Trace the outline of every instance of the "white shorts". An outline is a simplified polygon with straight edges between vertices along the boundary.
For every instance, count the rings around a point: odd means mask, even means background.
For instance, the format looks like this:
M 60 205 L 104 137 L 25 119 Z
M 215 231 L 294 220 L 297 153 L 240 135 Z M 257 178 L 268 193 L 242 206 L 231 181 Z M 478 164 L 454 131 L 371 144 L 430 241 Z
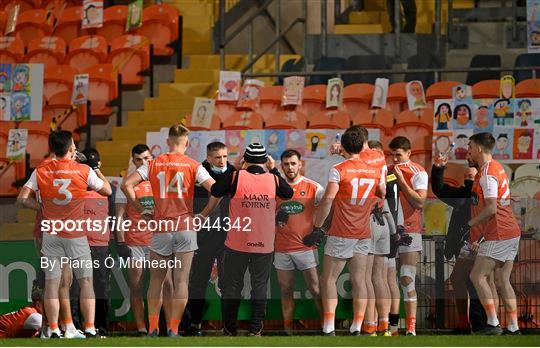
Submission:
M 329 236 L 326 241 L 325 250 L 324 249 L 325 255 L 337 258 L 344 259 L 348 259 L 352 258 L 354 254 L 369 255 L 371 248 L 371 238 L 361 239 L 355 239 L 333 236 Z
M 388 222 L 385 221 L 385 226 L 381 226 L 376 222 L 373 216 L 370 218 L 371 236 L 371 253 L 375 255 L 387 255 L 390 251 L 390 233 L 389 229 Z
M 274 257 L 274 261 L 273 263 L 276 269 L 280 270 L 289 271 L 296 270 L 303 271 L 309 269 L 318 267 L 318 254 L 316 249 L 314 250 L 308 250 L 292 252 L 287 253 L 275 252 Z
M 43 233 L 42 246 L 41 252 L 44 258 L 48 261 L 48 265 L 44 270 L 46 279 L 55 279 L 61 277 L 61 261 L 71 260 L 70 264 L 77 279 L 88 277 L 92 277 L 93 273 L 90 248 L 86 237 L 68 238 L 61 237 L 47 233 Z
M 184 231 L 180 232 L 166 232 L 154 233 L 152 237 L 152 242 L 150 248 L 150 250 L 162 256 L 169 256 L 174 253 L 183 252 L 191 252 L 198 249 L 197 242 L 197 233 L 193 231 Z
M 500 240 L 490 241 L 486 240 L 480 244 L 478 252 L 478 256 L 486 256 L 491 258 L 502 262 L 509 261 L 513 261 L 518 253 L 520 237 L 516 237 L 511 239 L 505 240 Z
M 422 234 L 420 233 L 409 233 L 409 234 L 412 238 L 412 243 L 408 246 L 399 246 L 398 249 L 398 253 L 404 253 L 422 251 Z
M 458 258 L 470 260 L 474 260 L 476 255 L 472 253 L 472 251 L 468 242 L 465 242 L 465 243 L 460 250 L 460 252 Z
M 128 247 L 131 251 L 131 258 L 135 260 L 148 259 L 149 259 L 149 255 L 150 249 L 148 246 L 129 246 L 128 244 Z

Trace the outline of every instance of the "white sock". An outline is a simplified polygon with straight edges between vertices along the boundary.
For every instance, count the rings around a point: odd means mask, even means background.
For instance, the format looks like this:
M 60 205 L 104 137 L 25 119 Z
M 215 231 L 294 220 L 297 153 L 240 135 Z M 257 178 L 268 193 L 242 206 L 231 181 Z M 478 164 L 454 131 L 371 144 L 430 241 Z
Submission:
M 498 316 L 489 316 L 488 314 L 487 323 L 487 324 L 493 326 L 497 326 L 499 325 L 499 321 L 497 317 Z
M 54 333 L 55 333 L 59 336 L 61 336 L 61 332 L 59 328 L 58 328 L 54 330 L 51 330 L 50 334 L 49 336 L 53 334 Z
M 507 324 L 507 330 L 511 332 L 514 332 L 519 330 L 519 327 L 517 321 L 511 320 L 513 319 L 508 319 Z
M 362 321 L 353 320 L 349 328 L 350 333 L 352 333 L 356 332 L 361 331 L 362 323 Z
M 67 331 L 71 333 L 74 332 L 78 331 L 77 330 L 73 323 L 69 323 L 71 324 L 67 324 L 64 331 Z
M 324 313 L 323 330 L 324 333 L 330 333 L 334 331 L 335 331 L 335 314 L 333 313 Z
M 90 328 L 86 328 L 84 332 L 87 333 L 94 335 L 96 334 L 96 331 L 94 327 Z

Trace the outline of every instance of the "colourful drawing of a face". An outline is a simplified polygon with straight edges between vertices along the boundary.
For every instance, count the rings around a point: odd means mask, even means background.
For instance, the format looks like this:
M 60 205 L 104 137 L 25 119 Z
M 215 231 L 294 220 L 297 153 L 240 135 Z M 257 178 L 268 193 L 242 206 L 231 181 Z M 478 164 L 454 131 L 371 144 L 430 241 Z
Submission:
M 15 83 L 19 84 L 24 85 L 27 83 L 28 79 L 28 73 L 27 69 L 23 68 L 22 68 L 15 70 L 15 74 L 13 79 Z
M 228 80 L 224 85 L 225 89 L 230 93 L 231 92 L 235 89 L 237 85 L 237 81 L 233 80 Z
M 337 85 L 333 85 L 331 91 L 331 99 L 333 100 L 337 100 L 339 99 L 340 91 L 339 86 Z
M 438 136 L 435 142 L 435 147 L 437 151 L 437 153 L 446 153 L 450 147 L 450 142 L 451 144 L 450 138 L 447 136 Z
M 14 106 L 15 108 L 15 112 L 18 114 L 22 114 L 22 111 L 23 103 L 22 99 L 17 99 Z
M 459 99 L 464 99 L 466 96 L 466 92 L 464 88 L 462 87 L 458 87 L 456 91 L 456 95 L 458 98 Z
M 496 146 L 499 151 L 500 152 L 504 152 L 508 145 L 508 138 L 507 134 L 500 134 L 497 138 Z
M 197 119 L 204 119 L 207 111 L 206 106 L 203 105 L 199 107 L 197 111 Z
M 519 103 L 519 108 L 521 113 L 524 114 L 531 112 L 531 105 L 530 101 L 526 100 L 524 100 Z
M 139 22 L 140 16 L 141 9 L 137 6 L 133 6 L 131 10 L 131 25 L 135 25 Z
M 440 107 L 440 114 L 449 114 L 449 108 L 446 104 L 442 104 Z
M 269 145 L 273 145 L 278 143 L 278 135 L 277 133 L 274 133 L 270 134 L 270 135 L 268 139 L 268 143 Z
M 461 134 L 457 136 L 456 141 L 456 147 L 461 148 L 467 148 L 468 146 L 468 137 L 465 135 L 463 134 Z
M 98 9 L 93 5 L 89 5 L 91 6 L 88 6 L 85 12 L 86 14 L 86 18 L 89 24 L 90 23 L 94 23 L 98 22 Z
M 240 139 L 238 137 L 234 136 L 235 137 L 231 137 L 229 140 L 230 145 L 234 146 L 238 146 L 240 141 Z
M 502 97 L 508 99 L 513 97 L 513 84 L 511 80 L 504 80 L 502 83 Z
M 456 113 L 457 117 L 456 118 L 458 124 L 461 125 L 465 125 L 469 122 L 470 116 L 468 108 L 464 105 L 458 106 Z
M 522 133 L 522 134 L 518 139 L 517 147 L 519 153 L 528 153 L 532 140 L 532 136 L 528 133 Z
M 507 107 L 508 105 L 508 101 L 506 100 L 502 100 L 498 102 L 496 106 L 497 109 L 503 109 Z
M 538 31 L 532 31 L 530 35 L 531 44 L 537 46 L 535 45 L 540 45 L 540 32 Z
M 422 88 L 420 84 L 415 82 L 416 83 L 411 83 L 410 88 L 409 86 L 410 94 L 413 96 L 418 100 L 418 99 L 422 99 L 423 95 Z

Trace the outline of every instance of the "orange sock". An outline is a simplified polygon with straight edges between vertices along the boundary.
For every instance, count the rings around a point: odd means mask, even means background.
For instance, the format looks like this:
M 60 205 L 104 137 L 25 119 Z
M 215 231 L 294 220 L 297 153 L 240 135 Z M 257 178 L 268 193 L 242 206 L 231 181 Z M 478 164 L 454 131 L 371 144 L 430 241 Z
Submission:
M 171 319 L 168 325 L 168 330 L 169 330 L 174 334 L 178 334 L 178 329 L 180 322 L 180 320 L 176 319 Z
M 368 322 L 364 322 L 362 331 L 366 333 L 371 334 L 376 331 L 377 326 L 375 324 Z
M 356 332 L 361 331 L 362 324 L 364 319 L 364 316 L 362 315 L 354 315 L 352 324 L 351 325 L 349 329 L 351 333 L 355 333 Z
M 389 325 L 388 318 L 385 319 L 381 318 L 380 320 L 379 318 L 378 324 L 377 331 L 387 331 L 389 327 Z
M 58 323 L 50 323 L 49 326 L 52 331 L 57 330 L 58 328 Z
M 499 324 L 499 319 L 498 321 L 495 305 L 493 302 L 489 302 L 491 303 L 487 303 L 483 306 L 486 313 L 487 319 L 487 324 L 494 326 L 500 325 Z
M 84 326 L 85 330 L 89 329 L 93 329 L 94 327 L 94 323 L 92 322 L 86 322 Z
M 293 325 L 293 320 L 289 319 L 285 319 L 283 320 L 284 326 L 284 328 L 287 329 L 292 329 Z
M 323 315 L 324 320 L 323 325 L 323 332 L 325 333 L 329 333 L 334 331 L 335 329 L 335 313 L 333 312 L 324 312 Z
M 149 330 L 148 328 L 149 333 L 154 333 L 152 332 L 157 331 L 159 334 L 159 315 L 150 315 L 148 316 L 149 326 Z
M 407 332 L 411 332 L 415 333 L 416 321 L 416 317 L 408 317 L 406 318 Z

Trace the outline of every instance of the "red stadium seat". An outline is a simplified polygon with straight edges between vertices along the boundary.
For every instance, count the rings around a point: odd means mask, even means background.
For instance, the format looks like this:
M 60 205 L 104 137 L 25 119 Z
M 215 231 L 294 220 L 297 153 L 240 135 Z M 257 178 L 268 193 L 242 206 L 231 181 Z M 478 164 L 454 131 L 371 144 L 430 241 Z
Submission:
M 215 103 L 215 107 L 214 112 L 222 121 L 227 119 L 233 115 L 236 111 L 236 102 L 234 101 L 222 101 L 216 100 Z
M 355 115 L 350 117 L 353 124 L 360 125 L 366 128 L 377 128 L 386 133 L 390 133 L 394 123 L 394 119 L 393 114 L 389 111 L 385 109 L 375 109 L 371 110 L 366 110 L 360 111 Z
M 40 164 L 48 153 L 48 143 L 49 131 L 41 130 L 35 130 L 29 129 L 28 132 L 27 146 L 26 150 L 30 157 L 30 167 L 34 168 L 35 167 Z
M 406 82 L 400 82 L 389 85 L 387 99 L 387 108 L 391 110 L 394 115 L 398 115 L 402 111 L 408 109 L 406 89 Z
M 52 25 L 47 20 L 47 11 L 42 9 L 34 9 L 24 12 L 20 13 L 17 21 L 16 30 L 16 36 L 19 38 L 27 45 L 33 40 L 45 36 L 51 35 L 52 31 Z
M 302 104 L 296 107 L 296 109 L 306 115 L 313 115 L 317 114 L 325 109 L 326 97 L 326 92 L 327 86 L 320 84 L 318 85 L 312 85 L 304 87 L 303 91 L 303 95 Z
M 265 118 L 270 117 L 273 113 L 277 112 L 280 107 L 283 89 L 283 86 L 269 86 L 261 89 L 260 96 L 260 105 L 258 111 Z
M 3 11 L 0 11 L 0 34 L 2 34 L 3 35 L 5 31 L 5 27 L 7 22 L 7 13 Z
M 19 3 L 20 7 L 19 14 L 23 12 L 37 8 L 39 5 L 41 1 L 37 0 L 6 0 L 1 2 L 1 6 L 6 13 L 10 13 L 8 12 Z
M 374 85 L 363 83 L 357 84 L 352 84 L 344 88 L 343 102 L 348 113 L 353 117 L 359 112 L 363 110 L 369 110 L 371 103 L 374 89 Z
M 44 78 L 44 91 L 43 93 L 46 101 L 47 101 L 56 94 L 63 92 L 67 92 L 71 93 L 73 85 L 74 76 L 76 73 L 74 69 L 67 65 L 56 65 L 58 66 L 45 67 Z
M 163 4 L 161 5 L 152 5 L 143 9 L 143 22 L 141 27 L 137 29 L 136 33 L 144 36 L 148 38 L 154 47 L 154 54 L 158 56 L 171 56 L 174 50 L 166 46 L 178 38 L 178 12 L 173 6 Z
M 265 122 L 264 129 L 305 129 L 307 125 L 307 118 L 305 114 L 299 111 L 293 110 L 279 111 L 267 118 Z
M 149 42 L 147 38 L 139 35 L 125 35 L 120 37 L 119 37 L 111 42 L 111 50 L 107 61 L 117 68 L 122 77 L 122 84 L 129 85 L 142 85 L 144 82 L 144 77 L 138 74 L 150 66 L 149 47 Z
M 10 127 L 5 127 L 6 131 L 5 133 L 2 129 L 2 131 L 0 131 L 0 154 L 5 154 L 6 152 L 8 140 L 8 133 L 7 133 Z M 3 122 L 2 123 L 3 125 Z
M 516 97 L 521 98 L 536 98 L 540 97 L 540 79 L 530 79 L 522 81 L 516 85 Z
M 24 54 L 24 43 L 21 39 L 14 37 L 0 37 L 0 61 L 3 64 L 14 64 L 20 62 L 22 62 Z
M 6 158 L 0 158 L 0 197 L 13 197 L 18 194 L 18 190 L 13 186 L 12 186 L 15 182 L 24 178 L 25 170 L 24 161 L 17 161 L 13 162 Z
M 432 151 L 430 150 L 412 150 L 410 158 L 410 160 L 419 164 L 425 168 L 429 168 L 431 165 L 431 161 Z
M 128 13 L 128 6 L 124 5 L 115 5 L 104 9 L 103 18 L 103 25 L 101 28 L 97 28 L 96 34 L 105 37 L 109 41 L 111 41 L 123 35 L 124 35 L 125 29 Z
M 339 110 L 329 110 L 327 111 L 323 111 L 309 118 L 308 124 L 308 128 L 315 129 L 347 129 L 350 125 L 350 116 L 347 112 Z
M 61 92 L 51 97 L 47 105 L 43 109 L 43 118 L 48 118 L 47 127 L 50 128 L 50 122 L 54 116 L 58 128 L 65 130 L 74 131 L 78 128 L 86 124 L 86 109 L 83 105 L 70 114 L 63 116 L 63 114 L 66 110 L 71 109 L 71 92 Z M 78 135 L 76 132 L 74 135 Z
M 235 112 L 234 114 L 225 120 L 223 120 L 222 128 L 226 130 L 233 130 L 256 129 L 263 129 L 263 118 L 260 114 L 253 112 Z
M 472 86 L 472 92 L 473 98 L 498 98 L 499 94 L 499 90 L 500 82 L 499 80 L 485 80 L 477 83 Z
M 72 41 L 69 46 L 69 52 L 65 61 L 78 73 L 83 73 L 88 72 L 89 68 L 101 63 L 105 63 L 107 59 L 107 53 L 108 47 L 106 39 L 100 36 L 82 36 Z
M 407 137 L 411 142 L 413 150 L 431 151 L 431 139 L 433 132 L 433 110 L 429 108 L 424 108 L 426 109 L 412 111 L 408 110 L 401 112 L 396 119 L 396 124 L 392 129 L 395 136 L 399 135 Z
M 82 34 L 81 28 L 82 12 L 82 6 L 75 6 L 73 7 L 65 8 L 59 13 L 59 17 L 54 31 L 54 35 L 62 38 L 65 42 L 69 44 L 73 40 L 78 37 Z
M 221 121 L 219 117 L 215 112 L 211 121 L 210 127 L 208 128 L 198 125 L 193 125 L 192 122 L 192 115 L 188 114 L 185 119 L 185 124 L 190 130 L 195 131 L 201 131 L 220 130 L 221 128 Z
M 452 91 L 453 87 L 463 84 L 455 81 L 444 81 L 438 82 L 433 84 L 427 88 L 426 95 L 426 101 L 431 102 L 436 99 L 448 99 L 452 98 Z
M 45 36 L 31 41 L 28 47 L 28 52 L 25 57 L 26 61 L 29 63 L 40 63 L 46 66 L 54 66 L 62 63 L 65 57 L 66 47 L 64 40 L 58 37 Z
M 114 71 L 113 66 L 109 64 L 102 64 L 93 67 L 88 71 L 89 75 L 89 98 L 91 102 L 91 112 L 92 116 L 110 116 L 113 111 L 111 107 L 106 104 L 116 99 L 118 95 L 117 82 L 117 75 Z

